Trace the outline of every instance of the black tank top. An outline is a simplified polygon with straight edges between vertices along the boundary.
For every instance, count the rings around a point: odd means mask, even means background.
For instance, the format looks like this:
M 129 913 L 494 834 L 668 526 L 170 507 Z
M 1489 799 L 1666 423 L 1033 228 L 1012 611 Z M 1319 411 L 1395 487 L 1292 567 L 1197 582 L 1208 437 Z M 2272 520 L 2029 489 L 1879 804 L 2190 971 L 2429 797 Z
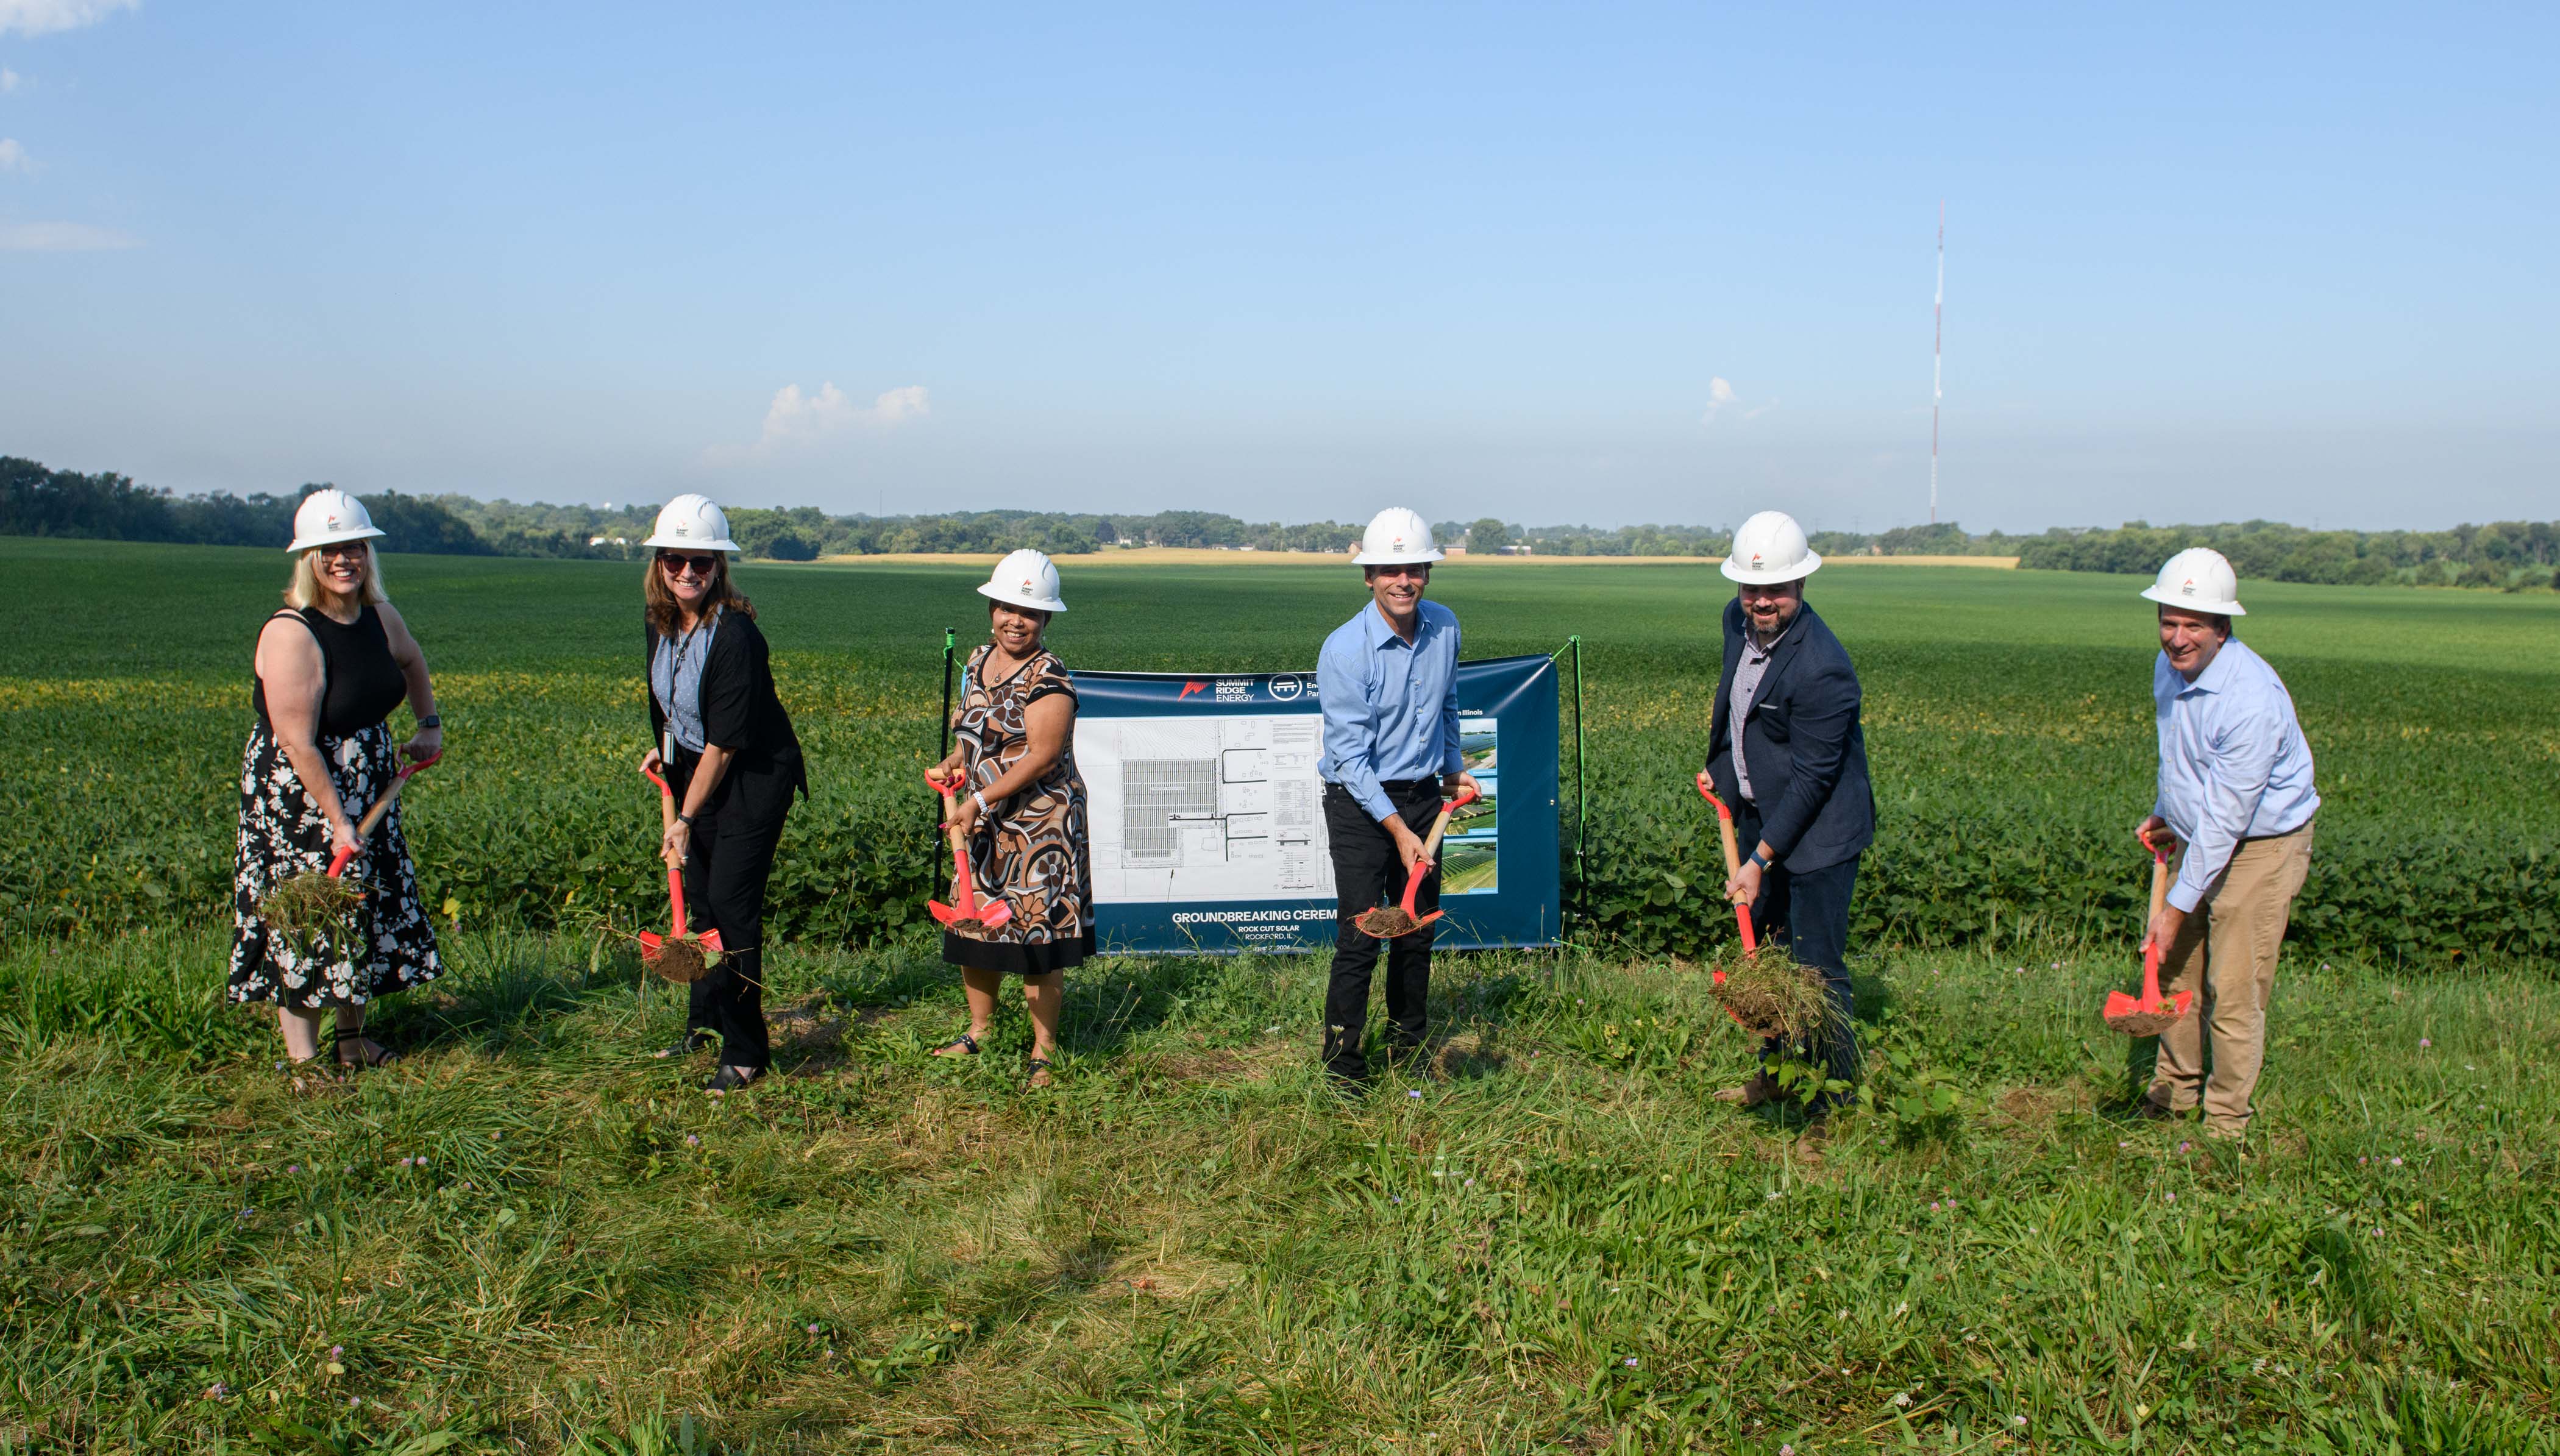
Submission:
M 386 629 L 375 606 L 367 603 L 353 624 L 341 624 L 314 607 L 276 613 L 276 617 L 295 616 L 311 630 L 323 657 L 324 691 L 317 730 L 319 736 L 342 737 L 384 722 L 406 696 L 406 683 L 390 648 Z M 271 729 L 262 681 L 253 678 L 253 702 L 259 721 Z

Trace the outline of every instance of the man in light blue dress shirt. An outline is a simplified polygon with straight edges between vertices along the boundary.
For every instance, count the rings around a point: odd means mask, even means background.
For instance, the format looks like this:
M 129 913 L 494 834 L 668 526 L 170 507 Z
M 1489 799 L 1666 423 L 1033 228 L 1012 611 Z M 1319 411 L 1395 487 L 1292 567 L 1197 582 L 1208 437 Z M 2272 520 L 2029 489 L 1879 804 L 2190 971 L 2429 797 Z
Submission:
M 2161 650 L 2153 675 L 2160 767 L 2155 807 L 2136 832 L 2145 844 L 2174 854 L 2177 873 L 2146 940 L 2164 947 L 2160 978 L 2165 991 L 2201 986 L 2196 1008 L 2160 1035 L 2155 1075 L 2141 1108 L 2150 1117 L 2177 1117 L 2201 1105 L 2206 1135 L 2236 1138 L 2246 1133 L 2264 1055 L 2267 1007 L 2292 904 L 2307 877 L 2317 809 L 2313 756 L 2284 684 L 2267 661 L 2231 635 L 2231 619 L 2243 614 L 2231 566 L 2217 553 L 2197 547 L 2173 557 L 2143 596 L 2156 602 Z
M 1338 936 L 1327 996 L 1323 1054 L 1327 1069 L 1347 1091 L 1365 1082 L 1368 1072 L 1364 1050 L 1370 983 L 1381 943 L 1355 923 L 1359 914 L 1401 899 L 1410 869 L 1426 863 L 1423 840 L 1439 811 L 1444 788 L 1452 795 L 1475 785 L 1461 754 L 1456 684 L 1461 632 L 1454 612 L 1423 598 L 1432 563 L 1443 558 L 1419 514 L 1393 507 L 1371 521 L 1357 559 L 1371 594 L 1359 613 L 1327 637 L 1319 659 L 1318 688 L 1323 720 L 1323 751 L 1319 764 L 1338 898 Z M 1410 1052 L 1424 1043 L 1432 929 L 1426 926 L 1389 942 L 1386 996 L 1390 1056 Z M 1424 880 L 1416 903 L 1417 917 L 1437 905 L 1437 870 Z

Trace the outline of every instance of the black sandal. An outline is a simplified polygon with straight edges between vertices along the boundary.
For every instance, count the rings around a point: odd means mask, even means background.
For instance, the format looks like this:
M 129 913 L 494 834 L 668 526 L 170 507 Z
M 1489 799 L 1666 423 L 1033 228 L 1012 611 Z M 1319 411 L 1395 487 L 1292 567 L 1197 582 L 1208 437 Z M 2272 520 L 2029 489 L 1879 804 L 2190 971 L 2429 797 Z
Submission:
M 979 1045 L 972 1035 L 964 1033 L 952 1041 L 931 1050 L 930 1055 L 942 1056 L 954 1048 L 965 1048 L 964 1055 L 973 1056 L 979 1054 L 980 1051 Z
M 1050 1083 L 1042 1080 L 1053 1066 L 1049 1058 L 1038 1056 L 1029 1057 L 1027 1065 L 1030 1084 L 1034 1086 L 1045 1086 Z
M 705 1085 L 704 1090 L 711 1095 L 722 1095 L 749 1085 L 762 1075 L 761 1069 L 724 1065 Z
M 333 1049 L 338 1066 L 354 1069 L 380 1068 L 392 1065 L 399 1060 L 399 1054 L 384 1048 L 378 1043 L 360 1035 L 351 1040 L 340 1038 Z M 353 1048 L 353 1055 L 348 1054 Z

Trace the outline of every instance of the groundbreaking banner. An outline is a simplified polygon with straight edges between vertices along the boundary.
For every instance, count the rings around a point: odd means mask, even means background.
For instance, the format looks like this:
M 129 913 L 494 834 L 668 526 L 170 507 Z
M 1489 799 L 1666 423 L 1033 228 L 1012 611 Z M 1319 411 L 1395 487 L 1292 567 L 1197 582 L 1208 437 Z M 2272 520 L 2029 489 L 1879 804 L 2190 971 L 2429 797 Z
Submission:
M 1074 672 L 1078 703 L 1073 751 L 1087 794 L 1098 941 L 1106 952 L 1307 951 L 1334 944 L 1338 905 L 1322 801 L 1322 724 L 1314 672 L 1225 676 Z M 1533 656 L 1461 663 L 1457 676 L 1463 754 L 1485 797 L 1453 819 L 1441 856 L 1442 885 L 1435 945 L 1452 948 L 1547 945 L 1559 940 L 1558 704 L 1552 659 Z

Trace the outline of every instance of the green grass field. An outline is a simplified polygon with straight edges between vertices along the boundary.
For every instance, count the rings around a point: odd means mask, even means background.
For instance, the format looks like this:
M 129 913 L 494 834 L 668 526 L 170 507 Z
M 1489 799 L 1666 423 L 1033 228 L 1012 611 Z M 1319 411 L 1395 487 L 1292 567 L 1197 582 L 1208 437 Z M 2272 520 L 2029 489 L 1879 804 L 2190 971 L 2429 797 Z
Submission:
M 780 1078 L 717 1105 L 692 1090 L 704 1070 L 648 1060 L 681 1014 L 600 924 L 646 904 L 654 811 L 629 766 L 641 745 L 634 566 L 393 557 L 392 586 L 439 671 L 452 758 L 413 790 L 411 836 L 446 920 L 450 976 L 376 1015 L 401 1066 L 297 1088 L 266 1022 L 219 1000 L 248 643 L 282 578 L 282 554 L 0 540 L 0 560 L 33 581 L 0 635 L 0 1451 L 965 1451 L 2126 1450 L 2560 1451 L 2560 1100 L 2547 1073 L 2560 1018 L 2529 877 L 2446 888 L 2468 866 L 2546 874 L 2556 839 L 2553 600 L 2469 593 L 2252 586 L 2246 634 L 2287 673 L 2321 764 L 2328 914 L 2289 959 L 2251 1157 L 2123 1114 L 2143 1067 L 2095 1017 L 2128 965 L 2139 866 L 2108 858 L 2150 796 L 2147 611 L 2122 578 L 1916 568 L 1825 571 L 1813 596 L 1860 662 L 1885 832 L 1864 890 L 1858 999 L 1875 1102 L 1823 1139 L 1709 1101 L 1748 1054 L 1675 952 L 1707 942 L 1722 912 L 1687 884 L 1716 853 L 1692 793 L 1724 590 L 1709 566 L 1451 567 L 1434 584 L 1485 656 L 1585 639 L 1593 776 L 1593 917 L 1573 950 L 1445 958 L 1434 984 L 1435 1055 L 1350 1108 L 1315 1085 L 1321 960 L 1101 960 L 1071 976 L 1061 1085 L 1028 1093 L 1019 1010 L 973 1063 L 923 1055 L 960 1025 L 958 990 L 902 909 L 922 890 L 930 817 L 904 788 L 932 748 L 940 629 L 982 619 L 968 566 L 749 567 L 820 792 L 795 820 L 777 892 L 803 907 L 771 964 Z M 1056 647 L 1093 668 L 1298 668 L 1360 597 L 1350 570 L 1225 565 L 1142 570 L 1069 562 Z

